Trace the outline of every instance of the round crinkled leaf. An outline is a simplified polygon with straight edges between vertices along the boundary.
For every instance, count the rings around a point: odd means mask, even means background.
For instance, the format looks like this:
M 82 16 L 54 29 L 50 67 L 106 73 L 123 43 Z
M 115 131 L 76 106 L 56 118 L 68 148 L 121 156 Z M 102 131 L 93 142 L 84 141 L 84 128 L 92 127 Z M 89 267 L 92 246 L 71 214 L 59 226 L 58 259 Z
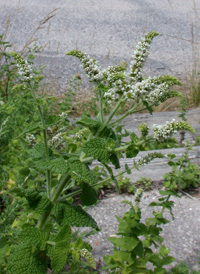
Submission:
M 46 274 L 47 270 L 46 261 L 43 260 L 41 254 L 37 252 L 33 252 L 32 247 L 32 245 L 28 244 L 26 245 L 19 245 L 13 248 L 12 248 L 9 258 L 8 256 L 8 261 L 7 274 Z
M 69 173 L 73 179 L 75 179 L 78 183 L 85 182 L 91 185 L 95 182 L 95 178 L 86 164 L 82 163 L 81 162 L 78 158 L 74 157 L 70 157 L 72 158 L 69 158 L 68 163 L 69 169 Z
M 83 147 L 83 152 L 89 156 L 93 157 L 93 158 L 103 162 L 107 162 L 109 159 L 109 153 L 106 147 L 107 143 L 107 141 L 105 139 L 97 137 L 85 143 Z

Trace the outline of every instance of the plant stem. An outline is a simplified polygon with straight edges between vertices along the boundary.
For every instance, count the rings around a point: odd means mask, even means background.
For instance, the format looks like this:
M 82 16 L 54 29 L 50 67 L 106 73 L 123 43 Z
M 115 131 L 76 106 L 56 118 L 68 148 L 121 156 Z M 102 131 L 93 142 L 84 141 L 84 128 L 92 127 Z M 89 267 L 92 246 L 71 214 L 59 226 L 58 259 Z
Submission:
M 53 203 L 56 202 L 62 192 L 64 188 L 67 184 L 71 178 L 70 175 L 66 174 L 61 180 L 58 186 L 55 190 L 52 195 L 52 200 L 51 200 Z
M 48 211 L 43 213 L 38 221 L 37 226 L 36 227 L 40 229 L 43 229 L 44 228 L 47 221 L 51 213 L 51 210 Z
M 98 91 L 99 97 L 99 107 L 100 119 L 103 124 L 104 121 L 104 116 L 103 105 L 102 94 L 102 90 L 100 89 L 98 89 L 99 93 Z
M 67 199 L 68 198 L 73 197 L 81 193 L 82 191 L 82 189 L 77 189 L 77 190 L 64 196 L 65 197 L 62 197 L 56 201 L 60 201 L 59 202 Z M 112 180 L 112 178 L 110 177 L 107 178 L 94 184 L 93 183 L 93 187 L 97 186 L 101 184 L 106 183 Z M 126 171 L 123 171 L 119 173 L 114 177 L 118 177 L 126 173 Z
M 84 157 L 81 158 L 80 156 L 80 160 L 82 163 L 86 163 L 91 161 L 95 159 L 92 157 L 82 158 Z
M 134 111 L 135 109 L 141 105 L 141 104 L 142 103 L 138 104 L 134 107 L 132 108 L 124 114 L 117 119 L 108 125 L 113 126 L 124 119 L 126 117 L 131 114 L 133 114 L 133 113 L 142 111 L 146 109 L 146 107 L 143 108 L 139 110 Z
M 51 202 L 54 203 L 55 203 L 62 192 L 64 188 L 69 181 L 71 177 L 67 174 L 61 179 L 61 180 L 58 186 L 55 190 L 52 196 L 52 198 Z M 48 211 L 43 213 L 38 221 L 37 226 L 39 229 L 43 229 L 44 228 L 47 221 L 51 213 L 51 209 Z
M 107 119 L 105 123 L 105 125 L 107 125 L 113 117 L 119 108 L 122 102 L 123 102 L 125 98 L 126 97 L 122 96 L 115 106 Z
M 32 87 L 30 82 L 29 81 L 30 90 L 31 88 L 31 93 L 37 105 L 38 110 L 40 118 L 42 125 L 43 139 L 45 148 L 45 152 L 46 160 L 49 160 L 49 152 L 48 148 L 47 133 L 46 129 L 45 124 L 44 118 L 41 106 L 37 103 L 37 99 L 34 91 Z M 46 173 L 47 185 L 46 183 L 47 192 L 47 196 L 50 200 L 51 198 L 51 172 L 48 168 L 47 170 Z

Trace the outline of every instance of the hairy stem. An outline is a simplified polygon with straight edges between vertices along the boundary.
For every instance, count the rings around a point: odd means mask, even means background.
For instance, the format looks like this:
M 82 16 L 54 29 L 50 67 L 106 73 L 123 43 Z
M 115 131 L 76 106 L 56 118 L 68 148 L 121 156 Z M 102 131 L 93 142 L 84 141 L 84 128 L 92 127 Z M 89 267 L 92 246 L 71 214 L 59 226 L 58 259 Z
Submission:
M 61 180 L 58 186 L 55 190 L 52 195 L 52 200 L 51 200 L 53 203 L 56 202 L 63 190 L 67 184 L 70 180 L 71 179 L 70 175 L 66 174 Z
M 138 104 L 134 107 L 133 107 L 128 111 L 117 119 L 108 125 L 113 126 L 117 124 L 121 121 L 126 117 L 131 114 L 142 111 L 146 109 L 146 107 L 139 110 L 134 110 L 137 108 L 142 104 L 140 103 Z
M 103 105 L 103 100 L 102 96 L 103 98 L 102 90 L 100 89 L 98 89 L 99 99 L 99 107 L 100 119 L 103 124 L 104 120 L 104 116 Z
M 67 174 L 61 179 L 61 180 L 58 186 L 55 190 L 52 196 L 52 198 L 51 202 L 54 203 L 55 203 L 62 192 L 64 188 L 69 181 L 71 177 Z M 40 229 L 44 229 L 46 223 L 51 213 L 51 209 L 48 211 L 43 213 L 38 221 L 37 226 Z
M 107 119 L 105 123 L 105 125 L 109 125 L 108 124 L 111 120 L 119 108 L 122 102 L 123 102 L 125 98 L 126 97 L 122 96 L 115 106 L 110 114 Z
M 46 160 L 49 160 L 49 152 L 48 147 L 47 132 L 46 130 L 44 118 L 41 106 L 37 103 L 37 99 L 34 91 L 31 85 L 31 83 L 29 83 L 30 89 L 31 89 L 31 93 L 37 105 L 38 111 L 42 125 L 43 139 L 45 148 L 45 152 Z M 47 196 L 50 200 L 51 196 L 51 172 L 48 168 L 47 170 L 46 173 L 47 185 L 46 183 L 47 192 Z
M 49 217 L 51 213 L 51 210 L 48 211 L 43 213 L 38 221 L 37 226 L 36 227 L 40 229 L 43 229 L 44 228 Z

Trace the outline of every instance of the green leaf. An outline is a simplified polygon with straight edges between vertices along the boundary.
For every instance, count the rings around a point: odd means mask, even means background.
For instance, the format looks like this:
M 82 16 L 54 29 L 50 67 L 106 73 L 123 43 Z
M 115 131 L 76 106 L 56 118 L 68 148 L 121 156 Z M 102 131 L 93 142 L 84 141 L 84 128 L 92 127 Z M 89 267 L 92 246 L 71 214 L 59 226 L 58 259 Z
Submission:
M 70 157 L 68 160 L 69 173 L 73 179 L 75 179 L 78 183 L 85 182 L 91 185 L 94 184 L 95 180 L 95 178 L 86 164 L 82 163 L 77 157 Z
M 113 171 L 111 167 L 105 164 L 104 165 L 105 167 L 109 173 L 110 176 L 112 181 L 115 185 L 117 189 L 118 192 L 120 193 L 119 185 L 117 180 L 114 176 Z
M 56 242 L 64 241 L 70 243 L 71 241 L 71 229 L 69 225 L 64 225 L 61 229 L 57 235 L 55 239 Z
M 109 153 L 106 147 L 107 143 L 107 141 L 105 139 L 96 137 L 98 138 L 96 138 L 92 139 L 92 140 L 85 143 L 83 147 L 83 152 L 89 156 L 93 157 L 95 159 L 99 160 L 101 162 L 107 162 L 109 159 Z
M 40 122 L 39 122 L 32 124 L 24 129 L 22 133 L 22 135 L 26 133 L 28 133 L 33 132 L 37 130 L 42 129 L 42 126 Z
M 130 135 L 130 137 L 132 142 L 136 142 L 138 139 L 138 137 L 133 131 Z
M 95 190 L 96 189 L 94 189 L 88 184 L 84 183 L 82 187 L 82 192 L 80 198 L 83 205 L 89 206 L 95 204 L 97 200 L 97 194 Z
M 45 121 L 45 125 L 46 127 L 50 127 L 50 126 L 58 124 L 62 119 L 63 118 L 56 115 L 50 115 Z
M 126 156 L 127 158 L 131 158 L 136 157 L 139 152 L 138 148 L 133 144 L 129 145 L 126 151 Z
M 69 169 L 68 165 L 62 157 L 51 160 L 47 161 L 48 160 L 42 159 L 40 160 L 35 163 L 37 168 L 39 168 L 41 170 L 47 170 L 47 169 L 51 170 L 51 171 L 59 174 L 63 174 L 67 173 Z
M 120 168 L 120 163 L 118 157 L 115 153 L 112 153 L 110 156 L 110 160 L 115 167 L 116 169 Z
M 40 249 L 41 250 L 45 250 L 46 242 L 48 239 L 49 233 L 43 232 L 45 231 L 40 231 L 39 229 L 34 226 L 32 226 L 29 224 L 25 224 L 22 228 L 22 230 L 19 235 L 19 239 L 24 243 L 22 244 L 29 244 L 34 246 L 38 246 Z
M 101 125 L 102 124 L 100 120 L 98 119 L 93 119 L 87 116 L 83 116 L 81 119 L 76 122 L 77 123 L 86 127 L 87 127 L 93 131 L 97 131 Z
M 49 257 L 50 255 L 51 261 L 51 265 L 54 272 L 58 272 L 59 271 L 63 268 L 66 263 L 70 250 L 71 236 L 71 229 L 68 225 L 64 225 L 66 226 L 63 226 L 55 238 L 56 245 L 50 248 Z
M 125 164 L 125 169 L 127 173 L 127 174 L 131 174 L 131 169 L 127 166 L 129 165 Z
M 139 242 L 139 240 L 133 237 L 130 237 L 125 236 L 118 238 L 114 237 L 110 237 L 108 238 L 111 243 L 115 245 L 114 246 L 118 247 L 123 250 L 132 251 L 133 251 L 138 244 Z
M 5 256 L 5 255 L 9 247 L 8 243 L 7 245 L 7 240 L 3 238 L 0 238 L 0 266 L 4 265 L 5 263 L 6 265 Z
M 58 224 L 62 226 L 67 224 L 71 226 L 82 227 L 90 227 L 94 228 L 98 230 L 98 228 L 97 224 L 93 218 L 79 206 L 70 204 L 66 202 L 64 203 L 59 203 L 54 206 L 53 211 L 56 218 L 56 220 L 58 223 Z
M 51 256 L 51 264 L 53 272 L 57 272 L 63 269 L 63 268 L 66 263 L 70 250 L 70 246 L 67 241 L 62 241 L 58 243 L 57 242 L 56 246 L 52 247 L 51 253 L 50 258 Z
M 31 149 L 30 153 L 33 158 L 41 158 L 45 156 L 45 147 L 43 143 L 39 143 L 37 144 Z
M 33 252 L 32 249 L 32 245 L 28 244 L 29 245 L 19 245 L 11 249 L 11 252 L 9 258 L 8 256 L 8 261 L 7 274 L 46 274 L 47 270 L 46 261 L 43 260 L 41 255 L 37 252 Z
M 28 202 L 31 209 L 38 213 L 42 213 L 47 212 L 52 209 L 53 205 L 49 199 L 47 198 L 46 194 L 43 194 L 43 195 L 39 193 L 33 189 L 29 190 L 28 189 L 25 193 L 25 196 Z

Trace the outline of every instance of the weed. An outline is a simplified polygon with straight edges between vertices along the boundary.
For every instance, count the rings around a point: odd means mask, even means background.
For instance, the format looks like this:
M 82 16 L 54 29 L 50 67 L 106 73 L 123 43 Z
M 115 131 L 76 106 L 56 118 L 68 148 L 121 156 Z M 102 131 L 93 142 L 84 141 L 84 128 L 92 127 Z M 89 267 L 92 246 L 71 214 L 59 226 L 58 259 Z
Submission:
M 186 151 L 180 159 L 174 160 L 176 156 L 173 154 L 169 154 L 168 156 L 171 160 L 167 163 L 172 167 L 172 171 L 164 175 L 164 185 L 167 189 L 174 190 L 180 190 L 185 189 L 192 186 L 193 187 L 197 187 L 199 186 L 200 178 L 200 172 L 199 168 L 195 163 L 191 163 L 191 162 L 188 155 L 188 149 L 192 149 L 189 146 Z

